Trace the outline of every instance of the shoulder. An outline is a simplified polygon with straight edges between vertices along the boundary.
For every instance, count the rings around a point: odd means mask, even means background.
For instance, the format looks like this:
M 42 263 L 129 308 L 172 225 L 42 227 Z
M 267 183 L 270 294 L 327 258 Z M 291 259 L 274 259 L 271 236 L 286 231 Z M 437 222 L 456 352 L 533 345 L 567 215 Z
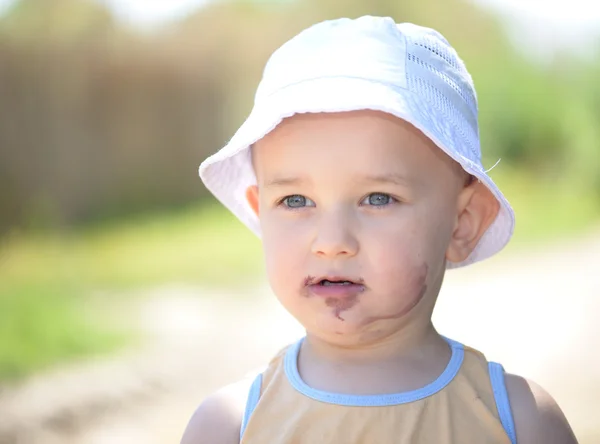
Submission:
M 180 444 L 239 444 L 241 424 L 249 389 L 254 379 L 248 378 L 222 388 L 205 399 L 196 410 L 189 421 Z
M 516 375 L 506 374 L 505 379 L 508 395 L 513 415 L 518 443 L 523 444 L 543 443 L 548 444 L 576 444 L 577 441 L 565 416 L 556 402 L 548 392 L 534 382 Z

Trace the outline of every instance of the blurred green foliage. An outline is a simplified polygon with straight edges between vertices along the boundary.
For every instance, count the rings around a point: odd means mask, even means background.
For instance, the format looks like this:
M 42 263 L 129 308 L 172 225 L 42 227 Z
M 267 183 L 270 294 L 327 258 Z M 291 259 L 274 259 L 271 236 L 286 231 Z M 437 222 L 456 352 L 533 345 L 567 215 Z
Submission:
M 474 77 L 478 93 L 484 166 L 503 160 L 491 173 L 517 211 L 517 229 L 511 248 L 590 227 L 600 216 L 600 57 L 583 61 L 562 53 L 547 65 L 538 64 L 513 48 L 496 18 L 462 0 L 363 0 L 215 1 L 182 22 L 151 35 L 141 35 L 119 23 L 97 2 L 90 0 L 20 0 L 0 21 L 0 234 L 0 375 L 0 379 L 19 377 L 61 360 L 110 349 L 127 343 L 125 337 L 88 317 L 90 301 L 99 290 L 120 295 L 122 290 L 179 282 L 207 285 L 244 285 L 261 275 L 260 242 L 231 215 L 213 202 L 197 177 L 196 170 L 201 160 L 224 144 L 250 111 L 254 92 L 267 58 L 282 43 L 310 24 L 338 16 L 385 15 L 439 29 L 457 49 Z
M 18 378 L 62 360 L 69 360 L 90 354 L 103 353 L 131 343 L 131 331 L 122 325 L 127 319 L 116 322 L 114 316 L 123 310 L 128 311 L 127 301 L 120 300 L 120 296 L 136 289 L 172 283 L 198 284 L 206 287 L 226 285 L 233 289 L 239 286 L 251 284 L 261 275 L 262 261 L 258 239 L 220 206 L 214 204 L 196 206 L 161 215 L 141 216 L 125 221 L 98 224 L 66 232 L 32 233 L 13 231 L 0 246 L 0 382 Z
M 67 282 L 56 279 L 54 284 L 35 280 L 17 285 L 3 280 L 0 284 L 0 383 L 16 380 L 35 371 L 44 369 L 58 361 L 71 360 L 85 356 L 109 352 L 130 342 L 132 337 L 116 328 L 109 329 L 95 324 L 96 320 L 91 321 L 82 315 L 83 303 L 79 290 L 70 288 Z
M 140 216 L 126 220 L 99 224 L 68 231 L 37 234 L 15 232 L 6 238 L 0 258 L 0 281 L 5 287 L 9 283 L 14 287 L 27 287 L 31 282 L 54 286 L 58 282 L 66 288 L 78 291 L 100 289 L 108 291 L 117 291 L 164 284 L 171 282 L 188 282 L 207 285 L 244 285 L 251 276 L 261 270 L 260 241 L 234 217 L 218 204 L 199 205 L 158 215 Z

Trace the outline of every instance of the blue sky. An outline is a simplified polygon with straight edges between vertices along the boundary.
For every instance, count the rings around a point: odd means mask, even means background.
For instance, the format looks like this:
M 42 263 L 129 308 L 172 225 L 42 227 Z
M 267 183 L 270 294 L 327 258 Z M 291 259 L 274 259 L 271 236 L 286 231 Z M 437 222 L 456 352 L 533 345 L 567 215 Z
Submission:
M 527 49 L 532 48 L 538 52 L 562 46 L 585 51 L 585 43 L 590 36 L 595 34 L 600 39 L 600 2 L 593 0 L 469 0 L 493 9 L 503 17 L 511 30 L 515 43 Z M 95 0 L 106 4 L 120 19 L 135 26 L 148 29 L 184 17 L 210 0 Z M 15 0 L 0 0 L 0 12 L 11 4 Z

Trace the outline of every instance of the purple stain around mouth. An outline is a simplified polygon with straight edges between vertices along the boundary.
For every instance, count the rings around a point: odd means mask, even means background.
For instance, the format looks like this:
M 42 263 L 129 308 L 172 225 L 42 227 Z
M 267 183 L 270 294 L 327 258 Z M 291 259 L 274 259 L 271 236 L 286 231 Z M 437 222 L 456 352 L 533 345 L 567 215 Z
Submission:
M 317 277 L 309 275 L 303 279 L 300 291 L 300 295 L 307 298 L 314 296 L 326 297 L 330 294 L 335 297 L 332 293 L 340 292 L 340 293 L 356 291 L 354 292 L 365 292 L 364 279 L 362 278 L 353 278 L 342 276 L 337 276 Z
M 311 296 L 309 289 L 309 286 L 315 283 L 316 277 L 312 276 L 308 276 L 303 280 L 303 285 L 301 290 L 301 294 L 302 296 L 307 298 Z
M 317 282 L 314 281 L 317 279 L 313 276 L 307 276 L 304 280 L 304 285 L 305 287 L 313 284 Z
M 334 313 L 337 318 L 342 321 L 346 320 L 340 316 L 341 312 L 351 309 L 358 301 L 358 295 L 355 294 L 347 298 L 340 299 L 338 298 L 327 298 L 325 302 L 327 306 L 335 309 Z
M 366 324 L 382 320 L 399 319 L 414 309 L 420 302 L 426 294 L 428 287 L 426 283 L 429 267 L 427 263 L 424 263 L 419 267 L 412 284 L 408 286 L 411 288 L 407 296 L 410 297 L 410 303 L 398 312 L 390 315 L 382 316 L 376 316 L 368 318 Z M 326 306 L 334 309 L 334 314 L 336 318 L 343 322 L 346 320 L 340 314 L 354 307 L 359 302 L 358 293 L 344 297 L 326 297 L 325 302 Z M 303 282 L 303 288 L 302 295 L 305 297 L 311 297 L 310 287 L 319 283 L 316 277 L 312 276 L 307 276 Z M 361 277 L 359 286 L 364 283 Z M 360 290 L 361 294 L 365 289 L 364 287 Z

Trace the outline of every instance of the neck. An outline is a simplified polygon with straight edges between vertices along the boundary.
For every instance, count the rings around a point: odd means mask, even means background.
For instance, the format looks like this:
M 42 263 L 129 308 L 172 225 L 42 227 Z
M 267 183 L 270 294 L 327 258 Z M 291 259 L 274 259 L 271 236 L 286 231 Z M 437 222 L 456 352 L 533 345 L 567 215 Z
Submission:
M 445 339 L 436 332 L 431 323 L 419 330 L 402 330 L 376 342 L 349 347 L 336 345 L 310 335 L 305 340 L 298 357 L 298 369 L 301 376 L 308 385 L 314 388 L 336 393 L 367 394 L 379 394 L 405 392 L 423 387 L 438 378 L 450 360 L 451 350 Z
M 365 343 L 359 343 L 350 345 L 333 343 L 308 333 L 302 351 L 308 359 L 320 361 L 324 363 L 350 365 L 354 364 L 358 365 L 372 363 L 401 360 L 412 358 L 416 359 L 432 354 L 444 356 L 448 349 L 448 345 L 435 329 L 430 321 L 426 325 L 410 328 L 404 328 L 376 341 Z

